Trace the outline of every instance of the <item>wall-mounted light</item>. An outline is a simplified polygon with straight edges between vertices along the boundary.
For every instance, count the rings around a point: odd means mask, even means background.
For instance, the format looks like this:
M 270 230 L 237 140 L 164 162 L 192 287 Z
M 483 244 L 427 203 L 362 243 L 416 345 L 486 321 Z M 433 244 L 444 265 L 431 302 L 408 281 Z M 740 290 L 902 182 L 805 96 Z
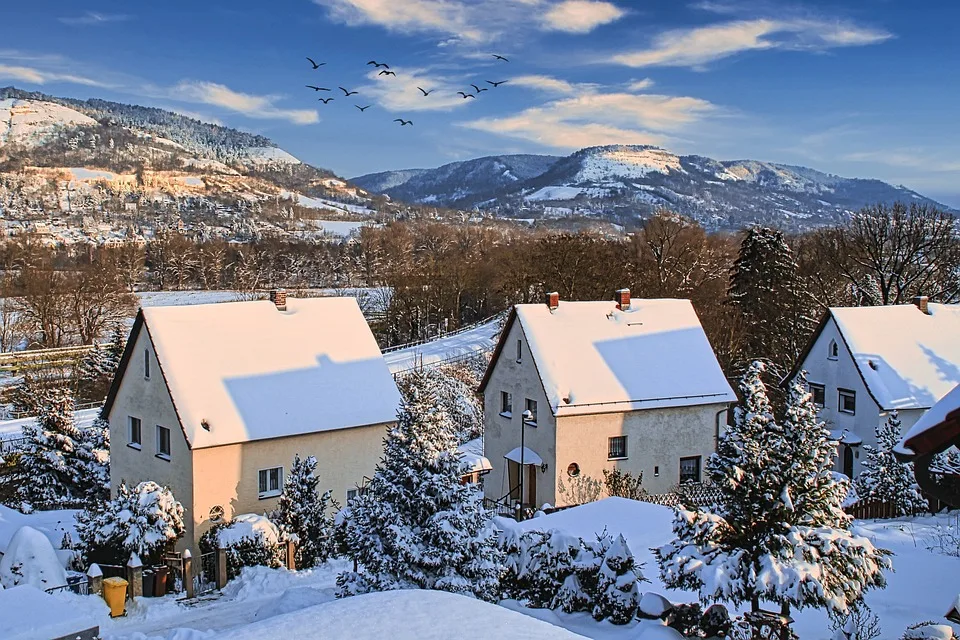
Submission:
M 548 464 L 544 462 L 540 465 L 540 469 L 542 473 L 546 473 L 548 468 Z
M 660 473 L 659 470 L 659 466 L 655 466 L 654 469 L 654 475 L 655 477 L 659 477 Z

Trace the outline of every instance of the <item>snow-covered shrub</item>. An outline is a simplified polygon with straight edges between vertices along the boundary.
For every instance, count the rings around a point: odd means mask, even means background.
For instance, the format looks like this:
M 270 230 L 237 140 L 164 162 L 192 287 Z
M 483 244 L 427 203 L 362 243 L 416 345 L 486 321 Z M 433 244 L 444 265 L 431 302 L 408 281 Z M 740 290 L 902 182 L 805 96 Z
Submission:
M 433 589 L 471 595 L 494 602 L 500 595 L 499 580 L 502 569 L 502 555 L 496 544 L 496 535 L 491 513 L 483 507 L 482 494 L 476 485 L 460 485 L 461 456 L 454 427 L 431 386 L 423 380 L 412 380 L 399 410 L 397 424 L 389 429 L 385 439 L 383 457 L 365 491 L 350 501 L 343 513 L 343 536 L 349 556 L 358 563 L 360 570 L 345 572 L 338 576 L 339 596 L 346 596 L 371 591 L 407 588 Z
M 638 588 L 639 572 L 634 558 L 624 537 L 620 534 L 608 549 L 601 564 L 593 612 L 593 617 L 597 620 L 607 619 L 614 624 L 625 624 L 633 619 L 636 613 L 640 598 Z
M 281 534 L 279 528 L 265 516 L 253 514 L 241 514 L 229 521 L 216 524 L 202 536 L 199 545 L 202 553 L 209 553 L 223 548 L 226 552 L 227 578 L 232 579 L 239 575 L 243 567 L 254 566 L 266 566 L 275 568 L 283 566 L 283 549 L 281 545 Z
M 951 626 L 930 621 L 925 621 L 909 626 L 901 637 L 901 640 L 957 640 L 957 636 L 955 635 Z
M 901 463 L 895 456 L 893 450 L 901 438 L 901 422 L 896 411 L 892 411 L 883 425 L 879 425 L 875 430 L 878 446 L 864 445 L 866 456 L 862 463 L 862 470 L 855 480 L 856 491 L 860 500 L 873 500 L 894 505 L 896 516 L 911 515 L 925 509 L 928 504 L 915 480 L 911 463 Z
M 879 619 L 865 602 L 861 600 L 851 606 L 849 612 L 844 615 L 831 614 L 831 629 L 834 633 L 833 640 L 874 640 L 881 636 L 881 628 Z
M 547 532 L 531 531 L 523 537 L 529 542 L 526 546 L 526 563 L 523 580 L 526 590 L 525 598 L 531 607 L 538 608 L 553 607 L 557 598 L 559 589 L 569 575 L 573 574 L 576 562 L 581 552 L 580 539 L 555 529 Z
M 183 519 L 184 509 L 169 489 L 151 481 L 143 481 L 131 489 L 121 481 L 115 500 L 97 503 L 77 515 L 77 532 L 80 539 L 80 547 L 87 561 L 108 564 L 124 564 L 134 552 L 147 564 L 158 561 L 167 545 L 177 540 L 185 531 Z
M 717 450 L 707 464 L 708 475 L 722 495 L 713 509 L 678 510 L 674 523 L 675 540 L 655 550 L 664 582 L 668 587 L 698 590 L 701 601 L 722 600 L 736 604 L 749 603 L 758 611 L 761 599 L 796 608 L 817 607 L 845 614 L 868 588 L 885 586 L 884 570 L 890 568 L 889 554 L 850 530 L 851 520 L 840 507 L 847 493 L 846 482 L 837 482 L 832 473 L 834 446 L 820 421 L 802 375 L 791 386 L 784 419 L 775 421 L 762 379 L 763 364 L 753 363 L 739 387 L 745 404 L 735 412 L 735 424 L 722 435 Z
M 296 454 L 290 472 L 285 479 L 283 493 L 280 497 L 278 507 L 271 518 L 277 525 L 283 537 L 294 541 L 296 546 L 295 559 L 297 569 L 317 566 L 329 558 L 334 548 L 333 529 L 333 516 L 340 508 L 339 504 L 331 498 L 331 491 L 319 493 L 319 479 L 315 474 L 317 460 L 312 456 L 302 459 Z
M 635 476 L 630 473 L 619 468 L 611 470 L 603 469 L 605 491 L 608 496 L 626 498 L 636 500 L 640 500 L 644 498 L 648 495 L 647 491 L 642 487 L 642 471 Z
M 29 526 L 22 526 L 14 534 L 0 560 L 0 583 L 5 589 L 24 584 L 31 585 L 41 590 L 66 585 L 66 573 L 51 542 L 43 533 Z

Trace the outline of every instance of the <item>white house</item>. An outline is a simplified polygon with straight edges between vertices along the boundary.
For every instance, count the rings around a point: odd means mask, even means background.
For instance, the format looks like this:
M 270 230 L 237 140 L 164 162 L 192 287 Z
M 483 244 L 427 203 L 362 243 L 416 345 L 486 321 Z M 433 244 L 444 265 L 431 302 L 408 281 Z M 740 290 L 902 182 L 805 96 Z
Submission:
M 701 481 L 705 459 L 715 451 L 719 431 L 736 396 L 724 376 L 691 303 L 685 299 L 631 300 L 629 290 L 620 290 L 617 301 L 560 302 L 556 293 L 548 295 L 546 304 L 524 304 L 513 307 L 480 388 L 484 398 L 484 454 L 493 468 L 484 482 L 485 497 L 503 502 L 520 500 L 520 471 L 523 466 L 523 504 L 564 506 L 582 501 L 578 487 L 603 479 L 603 469 L 620 468 L 633 474 L 643 474 L 644 488 L 653 493 L 665 493 L 683 481 Z
M 380 457 L 387 424 L 395 422 L 400 395 L 355 298 L 287 299 L 282 291 L 271 300 L 140 309 L 104 408 L 111 426 L 111 484 L 114 494 L 121 480 L 131 484 L 150 479 L 170 487 L 187 512 L 187 532 L 180 548 L 192 547 L 211 523 L 243 513 L 262 513 L 275 508 L 294 454 L 317 457 L 321 490 L 331 489 L 341 504 L 371 475 Z
M 860 470 L 861 444 L 876 444 L 875 429 L 896 409 L 906 433 L 921 416 L 960 382 L 960 306 L 931 303 L 922 296 L 909 305 L 865 307 L 837 307 L 828 309 L 789 378 L 793 379 L 800 370 L 805 370 L 814 399 L 820 408 L 820 415 L 839 443 L 837 469 L 853 478 Z

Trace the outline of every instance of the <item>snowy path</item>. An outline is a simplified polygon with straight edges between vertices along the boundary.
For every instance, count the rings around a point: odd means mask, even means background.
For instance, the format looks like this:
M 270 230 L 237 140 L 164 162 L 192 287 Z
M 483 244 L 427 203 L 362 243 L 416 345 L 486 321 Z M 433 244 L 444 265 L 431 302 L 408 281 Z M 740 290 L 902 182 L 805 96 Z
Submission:
M 499 317 L 476 327 L 458 334 L 444 337 L 434 341 L 383 354 L 390 371 L 395 374 L 422 365 L 427 366 L 481 352 L 491 351 L 495 348 L 499 332 Z
M 10 439 L 22 437 L 22 431 L 24 426 L 34 423 L 36 419 L 35 417 L 28 417 L 24 418 L 0 421 L 0 441 Z M 78 427 L 82 429 L 91 426 L 97 417 L 100 411 L 101 407 L 94 407 L 96 408 L 84 409 L 74 412 L 74 417 Z

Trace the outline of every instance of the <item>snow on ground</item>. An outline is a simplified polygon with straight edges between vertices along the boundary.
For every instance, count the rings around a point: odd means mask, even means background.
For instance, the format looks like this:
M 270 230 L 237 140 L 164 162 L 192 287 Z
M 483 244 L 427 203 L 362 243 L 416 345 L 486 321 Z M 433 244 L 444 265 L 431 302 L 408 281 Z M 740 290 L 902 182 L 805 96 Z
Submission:
M 338 221 L 318 220 L 314 222 L 322 229 L 324 233 L 343 238 L 348 237 L 358 232 L 360 228 L 369 224 L 365 222 L 343 221 Z
M 384 357 L 390 370 L 394 374 L 408 370 L 417 366 L 435 364 L 462 356 L 489 351 L 495 348 L 499 332 L 499 317 L 461 333 L 440 338 L 433 341 L 386 353 Z
M 22 527 L 27 526 L 37 530 L 44 534 L 58 552 L 63 567 L 71 555 L 70 551 L 64 552 L 60 550 L 65 533 L 69 533 L 72 539 L 76 542 L 75 518 L 76 510 L 37 511 L 31 514 L 23 514 L 6 506 L 0 505 L 0 556 L 8 550 L 8 546 L 16 533 Z
M 216 290 L 212 291 L 153 291 L 136 293 L 143 308 L 161 306 L 177 306 L 239 301 L 244 299 L 244 294 L 238 291 L 226 290 Z
M 76 602 L 67 602 L 45 593 L 38 588 L 27 585 L 23 585 L 0 591 L 0 611 L 4 611 L 0 618 L 0 638 L 7 640 L 34 640 L 38 638 L 67 638 L 69 634 L 89 629 L 97 625 L 87 611 L 88 607 Z
M 579 196 L 583 190 L 579 187 L 559 186 L 544 187 L 525 197 L 525 200 L 530 201 L 572 200 Z
M 52 543 L 44 533 L 30 526 L 22 526 L 14 532 L 0 559 L 0 586 L 6 589 L 11 589 L 18 585 L 30 585 L 42 590 L 62 586 L 67 583 L 66 571 Z
M 76 167 L 67 169 L 73 176 L 77 180 L 100 180 L 113 181 L 117 179 L 117 174 L 109 171 Z
M 15 99 L 1 99 L 0 104 L 0 144 L 15 142 L 29 146 L 41 144 L 55 131 L 61 127 L 97 124 L 94 119 L 68 107 L 50 102 Z
M 667 174 L 671 172 L 685 173 L 678 156 L 665 150 L 654 147 L 622 146 L 602 147 L 585 154 L 581 162 L 581 168 L 573 178 L 574 182 L 593 182 L 607 180 L 613 177 L 634 178 L 642 178 L 651 173 Z
M 277 164 L 300 164 L 299 160 L 287 152 L 277 147 L 249 147 L 244 150 L 240 160 L 246 164 L 262 165 Z
M 36 419 L 32 417 L 0 421 L 0 441 L 22 437 L 22 431 L 24 426 L 34 423 Z M 77 424 L 78 428 L 86 428 L 92 425 L 99 413 L 100 407 L 85 409 L 74 412 L 74 418 Z

